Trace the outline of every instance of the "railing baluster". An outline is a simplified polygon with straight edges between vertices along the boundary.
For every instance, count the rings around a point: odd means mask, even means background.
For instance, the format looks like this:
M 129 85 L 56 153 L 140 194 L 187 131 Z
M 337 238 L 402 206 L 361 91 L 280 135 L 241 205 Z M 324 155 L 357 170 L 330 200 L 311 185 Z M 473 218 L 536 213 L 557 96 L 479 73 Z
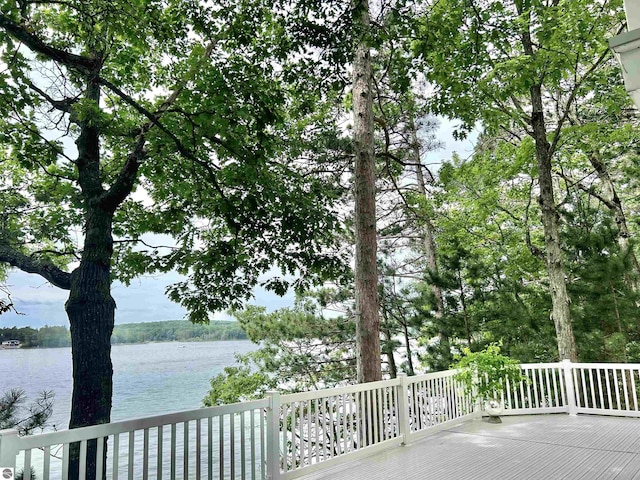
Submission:
M 185 480 L 189 478 L 189 421 L 184 421 L 183 424 L 183 477 Z
M 546 392 L 543 375 L 542 368 L 538 368 L 537 371 L 538 382 L 539 388 L 538 387 L 539 393 L 539 400 L 538 407 L 541 408 L 545 406 L 547 402 L 546 401 Z
M 147 480 L 149 475 L 149 464 L 149 429 L 145 428 L 143 432 L 143 480 Z
M 373 429 L 373 425 L 374 421 L 373 416 L 373 401 L 371 393 L 371 389 L 366 391 L 367 407 L 367 446 L 374 444 Z
M 540 406 L 539 393 L 539 388 L 537 379 L 536 374 L 537 369 L 533 368 L 535 369 L 531 369 L 531 373 L 532 385 L 534 400 L 535 402 L 533 408 L 539 408 Z
M 213 417 L 210 415 L 207 419 L 207 472 L 207 476 L 208 480 L 213 480 Z M 262 457 L 264 463 L 264 454 Z
M 292 460 L 291 465 L 291 470 L 295 470 L 297 467 L 297 462 L 298 450 L 296 434 L 297 426 L 297 410 L 298 406 L 297 403 L 292 403 L 291 408 L 292 409 L 291 434 L 292 441 L 291 442 L 291 456 Z
M 621 410 L 620 395 L 618 379 L 618 370 L 614 367 L 612 370 L 613 374 L 616 399 L 617 410 Z
M 241 412 L 240 414 L 240 450 L 241 472 L 241 479 L 244 480 L 246 479 L 246 446 L 245 448 L 246 443 L 245 422 L 245 412 Z
M 589 368 L 589 384 L 591 395 L 591 408 L 596 408 L 595 393 L 595 384 L 593 380 L 593 369 Z
M 26 479 L 30 479 L 31 477 L 31 472 L 32 470 L 31 465 L 31 461 L 32 451 L 32 449 L 25 450 L 24 455 L 23 478 Z M 85 445 L 85 455 L 86 453 L 86 441 L 84 441 Z M 79 477 L 82 478 L 84 477 Z
M 559 407 L 560 405 L 560 396 L 558 390 L 558 383 L 557 378 L 560 374 L 561 376 L 560 370 L 555 367 L 551 369 L 551 374 L 553 385 L 553 394 L 554 402 L 553 406 L 555 407 Z
M 630 375 L 632 386 L 631 385 L 631 389 L 633 396 L 634 411 L 638 411 L 637 392 L 636 388 L 635 375 L 637 371 L 637 370 L 630 369 Z
M 63 444 L 62 467 L 62 472 L 61 474 L 62 480 L 68 480 L 69 476 L 69 457 L 70 445 L 67 443 Z M 117 472 L 113 479 L 117 480 Z
M 569 401 L 567 397 L 567 388 L 568 388 L 565 384 L 565 372 L 563 367 L 559 365 L 558 370 L 558 376 L 560 392 L 560 396 L 562 401 L 562 406 L 569 406 Z M 569 371 L 568 378 L 571 378 L 571 375 Z
M 378 391 L 379 417 L 378 418 L 380 437 L 380 441 L 383 442 L 387 439 L 387 430 L 386 413 L 387 409 L 386 396 L 387 391 L 386 388 L 379 388 Z
M 526 382 L 527 392 L 527 401 L 528 405 L 527 408 L 533 408 L 537 407 L 533 404 L 534 400 L 531 390 L 531 371 L 528 367 L 526 370 L 525 376 L 530 380 Z
M 377 390 L 375 389 L 371 391 L 371 395 L 373 407 L 373 413 L 372 411 L 373 419 L 373 423 L 372 427 L 373 431 L 373 440 L 372 444 L 376 444 L 379 443 L 379 432 L 380 434 L 379 425 L 379 413 L 377 397 Z
M 256 477 L 256 469 L 255 467 L 257 459 L 256 450 L 256 437 L 255 433 L 256 431 L 255 418 L 258 413 L 256 410 L 250 410 L 250 454 L 251 458 L 250 462 L 251 468 L 251 479 L 254 480 Z
M 320 403 L 318 398 L 316 398 L 315 401 L 315 451 L 316 463 L 320 463 L 320 441 L 319 434 L 320 430 L 319 413 L 319 407 Z
M 196 478 L 199 479 L 201 478 L 201 466 L 202 456 L 201 452 L 202 442 L 201 438 L 202 434 L 201 419 L 197 419 L 196 422 L 196 463 L 195 468 L 196 466 Z
M 340 396 L 341 400 L 342 422 L 341 422 L 343 426 L 342 431 L 342 454 L 347 453 L 348 445 L 347 446 L 348 434 L 348 415 L 346 397 L 346 393 Z
M 156 464 L 157 466 L 156 479 L 161 480 L 163 475 L 163 451 L 164 443 L 163 445 L 164 440 L 163 436 L 164 430 L 164 426 L 157 426 L 157 460 Z
M 135 431 L 130 431 L 128 437 L 128 480 L 133 480 L 134 470 L 134 465 L 135 449 L 134 451 L 135 443 Z
M 219 439 L 219 477 L 221 480 L 225 478 L 224 451 L 225 447 L 224 438 L 224 415 L 218 415 Z
M 49 446 L 45 446 L 43 452 L 43 480 L 49 480 L 50 476 L 50 465 L 51 451 L 51 447 Z
M 600 368 L 597 368 L 596 371 L 598 389 L 599 407 L 601 409 L 605 409 L 604 399 L 603 395 L 602 376 L 602 372 Z
M 609 409 L 613 409 L 613 405 L 611 389 L 611 384 L 609 372 L 609 368 L 605 368 L 604 370 L 605 374 L 607 390 L 607 402 L 608 400 L 607 407 Z
M 266 412 L 260 411 L 260 449 L 261 463 L 260 461 L 261 469 L 260 468 L 261 475 L 261 479 L 264 479 L 266 476 L 266 453 L 265 449 L 267 440 L 266 437 L 266 430 L 265 426 L 266 418 Z
M 305 465 L 312 465 L 312 457 L 313 453 L 312 446 L 312 428 L 313 408 L 312 410 L 313 400 L 306 400 L 307 410 L 307 414 L 306 418 L 307 422 L 307 432 L 306 437 L 307 453 L 305 457 Z
M 231 413 L 229 416 L 229 431 L 230 439 L 229 437 L 230 451 L 230 475 L 232 479 L 235 479 L 235 466 L 236 460 L 235 451 L 236 453 L 235 444 L 235 414 Z
M 623 385 L 625 406 L 624 410 L 630 410 L 629 405 L 629 398 L 627 384 L 627 378 L 626 380 L 628 370 L 625 368 L 621 368 L 620 371 Z
M 360 443 L 361 437 L 360 433 L 361 431 L 361 399 L 360 392 L 354 392 L 351 397 L 352 407 L 352 419 L 351 442 L 351 451 L 358 451 L 361 447 Z
M 552 389 L 549 372 L 550 369 L 547 367 L 545 367 L 544 370 L 546 382 L 547 400 L 548 407 L 552 407 L 553 405 L 552 393 Z
M 584 368 L 580 368 L 580 378 L 582 386 L 582 397 L 578 396 L 583 400 L 578 402 L 578 406 L 581 407 L 588 407 L 588 397 L 586 387 L 586 382 L 585 377 Z
M 115 434 L 114 437 L 113 447 L 112 468 L 112 479 L 117 480 L 119 473 L 119 453 L 120 448 L 119 439 L 120 434 Z M 63 474 L 63 479 L 65 478 Z
M 176 446 L 177 440 L 176 441 L 177 431 L 177 427 L 175 423 L 171 424 L 170 437 L 171 435 L 170 442 L 171 447 L 170 460 L 170 464 L 171 480 L 174 480 L 176 477 L 176 450 L 177 450 Z
M 447 381 L 450 401 L 451 408 L 447 416 L 447 420 L 451 420 L 458 417 L 457 403 L 454 386 L 454 382 L 453 377 L 447 377 Z

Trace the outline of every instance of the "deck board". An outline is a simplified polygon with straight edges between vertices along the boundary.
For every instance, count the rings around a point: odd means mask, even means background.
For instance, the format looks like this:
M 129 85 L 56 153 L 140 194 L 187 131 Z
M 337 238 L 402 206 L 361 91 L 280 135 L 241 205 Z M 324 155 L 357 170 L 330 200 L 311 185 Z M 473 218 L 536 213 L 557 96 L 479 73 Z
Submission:
M 490 424 L 478 419 L 453 426 L 417 441 L 410 446 L 394 448 L 372 456 L 342 464 L 301 477 L 305 480 L 388 480 L 396 478 L 406 480 L 495 480 L 506 479 L 529 480 L 556 479 L 617 480 L 640 479 L 640 419 L 583 415 L 573 416 L 559 414 L 530 416 L 504 417 L 501 425 Z

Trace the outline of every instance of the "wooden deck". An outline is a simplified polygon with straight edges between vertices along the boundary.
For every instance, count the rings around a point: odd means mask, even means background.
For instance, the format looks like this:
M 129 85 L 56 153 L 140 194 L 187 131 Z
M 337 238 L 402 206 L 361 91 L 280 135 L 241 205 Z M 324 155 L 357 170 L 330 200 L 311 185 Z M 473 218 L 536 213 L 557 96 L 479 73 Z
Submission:
M 504 417 L 502 425 L 490 424 L 478 419 L 450 427 L 407 446 L 391 449 L 380 454 L 349 462 L 302 477 L 306 480 L 388 480 L 392 479 L 413 480 L 476 480 L 529 479 L 533 480 L 554 479 L 616 480 L 640 479 L 640 419 L 583 415 L 573 416 L 561 414 L 551 415 Z

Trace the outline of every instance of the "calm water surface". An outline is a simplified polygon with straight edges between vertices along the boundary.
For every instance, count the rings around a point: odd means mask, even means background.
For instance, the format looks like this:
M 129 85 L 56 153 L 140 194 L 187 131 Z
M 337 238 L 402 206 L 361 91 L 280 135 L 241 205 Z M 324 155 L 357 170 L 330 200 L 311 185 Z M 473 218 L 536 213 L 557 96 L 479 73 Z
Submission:
M 114 384 L 112 421 L 200 408 L 202 399 L 209 390 L 209 379 L 235 363 L 234 353 L 246 353 L 257 349 L 256 345 L 248 341 L 221 341 L 215 342 L 156 343 L 129 345 L 117 345 L 112 347 L 112 359 L 114 367 Z M 71 348 L 37 349 L 0 350 L 0 393 L 10 388 L 23 388 L 32 400 L 41 390 L 50 390 L 55 393 L 54 412 L 50 422 L 58 429 L 66 429 L 69 421 L 72 383 Z

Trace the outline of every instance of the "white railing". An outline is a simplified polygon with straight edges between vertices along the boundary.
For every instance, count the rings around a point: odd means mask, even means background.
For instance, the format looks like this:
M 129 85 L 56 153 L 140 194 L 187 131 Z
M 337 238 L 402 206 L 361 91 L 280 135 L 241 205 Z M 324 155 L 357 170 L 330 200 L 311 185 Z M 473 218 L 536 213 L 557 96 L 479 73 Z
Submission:
M 473 414 L 474 408 L 470 395 L 465 392 L 461 383 L 454 378 L 456 371 L 450 369 L 449 371 L 411 377 L 407 378 L 408 385 L 409 411 L 408 415 L 410 423 L 408 431 L 412 435 L 428 431 L 455 420 L 459 420 Z
M 564 363 L 540 363 L 536 364 L 522 364 L 521 367 L 524 380 L 513 386 L 507 380 L 502 396 L 504 408 L 504 415 L 541 414 L 569 412 L 569 403 L 566 378 L 568 374 Z
M 109 479 L 185 478 L 209 479 L 218 478 L 266 478 L 266 418 L 263 412 L 269 405 L 269 399 L 132 420 L 19 438 L 14 430 L 0 432 L 0 467 L 13 466 L 28 479 L 33 472 L 39 480 L 74 478 L 72 453 L 75 444 L 80 446 L 77 464 L 78 478 L 85 478 L 92 467 L 90 463 L 95 458 L 96 479 L 104 475 Z M 97 453 L 92 456 L 86 453 L 93 448 Z
M 291 479 L 340 462 L 413 441 L 418 437 L 482 413 L 455 377 L 455 370 L 411 377 L 402 374 L 396 379 L 346 387 L 286 395 L 271 392 L 266 399 L 261 400 L 19 438 L 15 430 L 0 431 L 0 467 L 16 467 L 27 478 L 33 473 L 42 480 L 76 478 L 70 470 L 77 469 L 79 478 L 84 478 L 87 471 L 96 471 L 96 478 L 159 479 Z M 525 380 L 513 386 L 506 381 L 502 397 L 506 415 L 552 413 L 582 413 L 639 417 L 640 364 L 576 364 L 566 361 L 560 363 L 525 364 L 521 366 Z
M 577 413 L 640 417 L 638 387 L 640 387 L 640 365 L 636 364 L 573 364 L 573 381 L 575 388 L 575 398 Z

